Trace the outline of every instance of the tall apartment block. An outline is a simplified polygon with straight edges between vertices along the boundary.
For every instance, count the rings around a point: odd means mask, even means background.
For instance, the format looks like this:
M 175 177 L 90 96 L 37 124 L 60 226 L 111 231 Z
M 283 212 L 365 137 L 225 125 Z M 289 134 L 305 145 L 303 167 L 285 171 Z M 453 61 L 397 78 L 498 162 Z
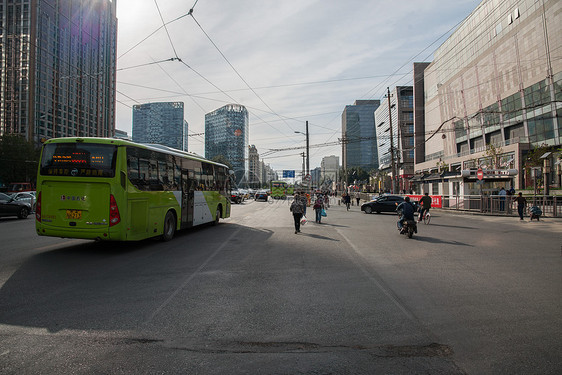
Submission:
M 255 145 L 249 145 L 249 172 L 248 179 L 249 187 L 256 188 L 260 188 L 262 185 L 262 174 L 258 151 Z
M 339 156 L 332 155 L 328 156 L 322 158 L 321 163 L 321 174 L 320 181 L 333 190 L 336 190 L 336 184 L 339 178 Z
M 367 171 L 378 168 L 378 157 L 376 137 L 374 122 L 374 113 L 380 104 L 380 100 L 356 100 L 353 105 L 347 105 L 342 114 L 342 136 L 343 140 L 342 145 L 343 168 L 346 170 L 353 167 L 360 167 Z
M 117 31 L 116 2 L 109 0 L 80 0 L 58 1 L 35 0 L 0 1 L 0 134 L 20 134 L 29 140 L 38 142 L 43 139 L 71 136 L 87 136 L 110 137 L 114 135 L 115 123 L 115 103 L 116 35 Z
M 205 157 L 211 159 L 220 155 L 226 158 L 232 165 L 236 177 L 237 183 L 248 180 L 249 162 L 249 114 L 247 110 L 244 106 L 236 104 L 229 104 L 205 115 Z
M 379 170 L 385 172 L 388 177 L 384 182 L 385 190 L 392 190 L 391 182 L 389 179 L 392 175 L 392 161 L 394 161 L 394 169 L 396 183 L 395 187 L 399 190 L 392 193 L 398 193 L 404 190 L 410 191 L 410 184 L 409 180 L 413 177 L 414 169 L 414 121 L 413 86 L 399 86 L 392 89 L 389 96 L 381 104 L 374 113 L 378 146 L 378 154 Z M 394 151 L 394 160 L 392 160 L 391 153 L 392 148 Z M 390 136 L 392 130 L 392 140 Z
M 188 146 L 187 142 L 188 136 L 188 125 L 184 118 L 184 102 L 157 102 L 138 105 L 133 106 L 132 138 L 134 142 L 159 144 L 184 151 L 188 151 Z
M 416 129 L 416 137 L 423 136 L 425 155 L 417 154 L 415 167 L 422 189 L 434 194 L 469 194 L 492 193 L 503 187 L 519 189 L 529 184 L 526 165 L 528 152 L 539 145 L 552 146 L 553 153 L 544 157 L 554 164 L 548 179 L 549 185 L 560 185 L 560 162 L 556 165 L 556 150 L 562 142 L 562 0 L 483 0 L 434 54 L 434 60 L 424 71 L 425 129 Z M 477 167 L 494 172 L 479 183 L 475 172 Z M 495 152 L 491 154 L 490 144 Z

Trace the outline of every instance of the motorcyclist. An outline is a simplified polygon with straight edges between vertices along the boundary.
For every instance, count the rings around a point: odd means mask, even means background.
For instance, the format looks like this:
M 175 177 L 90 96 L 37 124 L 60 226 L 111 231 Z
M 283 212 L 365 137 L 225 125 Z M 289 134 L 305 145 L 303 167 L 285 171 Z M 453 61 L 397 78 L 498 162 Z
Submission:
M 426 192 L 424 196 L 420 199 L 421 206 L 420 210 L 419 221 L 421 221 L 426 213 L 428 212 L 431 207 L 432 200 L 429 196 L 427 192 Z
M 398 224 L 398 228 L 400 231 L 402 230 L 404 221 L 409 220 L 414 220 L 414 208 L 410 201 L 410 197 L 406 196 L 404 202 L 400 203 L 397 207 L 396 211 L 401 212 L 401 215 L 399 220 L 397 224 Z

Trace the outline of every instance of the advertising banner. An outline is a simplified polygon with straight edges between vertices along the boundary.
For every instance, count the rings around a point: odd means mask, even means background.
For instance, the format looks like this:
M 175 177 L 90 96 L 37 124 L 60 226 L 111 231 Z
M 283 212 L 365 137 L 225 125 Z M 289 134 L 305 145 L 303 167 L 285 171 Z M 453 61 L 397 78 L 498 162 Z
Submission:
M 430 195 L 430 196 L 432 200 L 432 208 L 442 208 L 442 196 L 434 195 Z M 424 196 L 422 195 L 406 195 L 409 196 L 412 201 L 418 201 Z

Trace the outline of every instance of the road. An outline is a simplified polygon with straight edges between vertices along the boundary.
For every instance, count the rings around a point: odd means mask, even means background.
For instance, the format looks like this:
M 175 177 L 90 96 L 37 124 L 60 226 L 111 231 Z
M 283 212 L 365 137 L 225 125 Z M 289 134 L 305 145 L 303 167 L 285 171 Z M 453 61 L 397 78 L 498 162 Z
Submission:
M 397 234 L 395 214 L 364 215 L 354 206 L 348 213 L 342 206 L 332 205 L 322 224 L 308 223 L 295 235 L 287 202 L 249 202 L 233 206 L 232 217 L 217 225 L 183 231 L 167 244 L 153 239 L 136 243 L 102 243 L 35 236 L 33 220 L 0 219 L 0 373 L 5 374 L 180 374 L 500 374 L 562 374 L 562 221 L 551 219 L 531 223 L 513 218 L 450 214 L 434 210 L 431 225 L 421 224 L 413 240 Z

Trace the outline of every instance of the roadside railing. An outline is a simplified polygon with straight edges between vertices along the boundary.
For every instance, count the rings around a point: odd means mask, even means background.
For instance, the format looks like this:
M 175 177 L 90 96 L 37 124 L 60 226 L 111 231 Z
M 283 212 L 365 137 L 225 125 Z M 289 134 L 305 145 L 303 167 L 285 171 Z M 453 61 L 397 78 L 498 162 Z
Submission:
M 517 203 L 513 200 L 518 196 L 482 195 L 465 195 L 461 196 L 442 196 L 443 209 L 470 211 L 498 215 L 517 216 Z M 562 197 L 554 196 L 525 196 L 527 203 L 527 213 L 529 208 L 536 205 L 543 211 L 542 215 L 549 217 L 562 217 Z
M 442 209 L 449 210 L 476 212 L 486 214 L 495 215 L 518 216 L 517 205 L 515 201 L 516 195 L 507 196 L 493 195 L 442 195 Z M 562 217 L 562 196 L 540 196 L 524 195 L 527 201 L 526 216 L 531 207 L 537 205 L 542 211 L 542 215 L 548 217 Z M 378 195 L 377 193 L 361 193 L 361 203 L 368 202 Z M 355 205 L 355 199 L 351 200 Z

